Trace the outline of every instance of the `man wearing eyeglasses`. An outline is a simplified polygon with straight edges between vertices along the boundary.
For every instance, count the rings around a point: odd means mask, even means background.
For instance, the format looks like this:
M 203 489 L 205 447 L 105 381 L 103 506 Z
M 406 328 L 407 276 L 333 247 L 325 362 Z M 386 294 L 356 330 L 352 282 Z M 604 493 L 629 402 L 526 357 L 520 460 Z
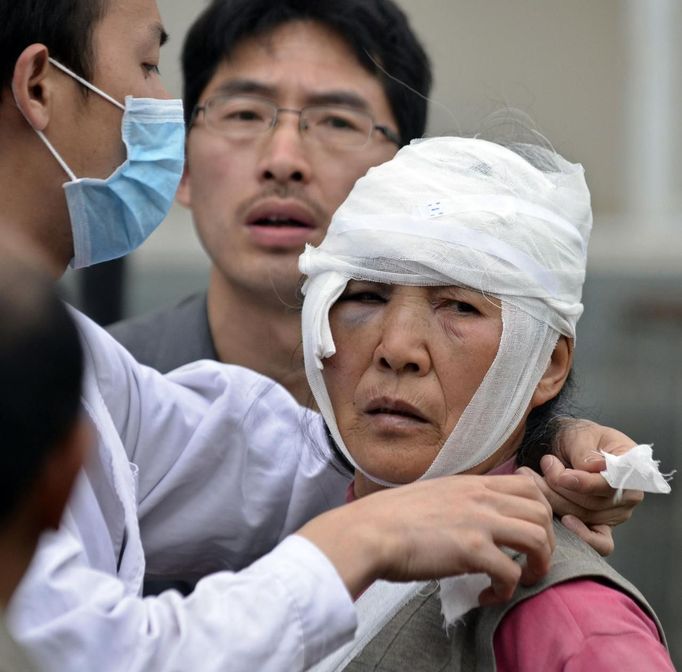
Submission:
M 304 373 L 301 344 L 298 258 L 305 244 L 320 244 L 332 215 L 356 182 L 370 168 L 391 159 L 399 147 L 424 134 L 431 77 L 429 60 L 401 10 L 390 0 L 214 0 L 190 29 L 183 50 L 184 101 L 187 124 L 186 166 L 177 197 L 180 203 L 191 209 L 198 235 L 212 263 L 207 292 L 188 297 L 177 306 L 114 326 L 110 331 L 141 362 L 165 372 L 200 359 L 214 359 L 251 368 L 281 383 L 304 406 L 312 402 Z M 585 508 L 608 500 L 609 490 L 597 474 L 561 477 L 564 468 L 553 458 L 547 476 L 553 488 L 586 507 L 577 508 L 540 483 L 556 510 L 585 515 Z M 602 465 L 583 461 L 596 447 L 611 449 L 632 445 L 618 432 L 590 424 L 587 431 L 565 434 L 563 449 L 572 463 L 596 471 Z M 610 529 L 601 525 L 591 531 L 573 518 L 573 529 L 604 554 L 613 548 Z M 623 508 L 633 507 L 640 499 L 625 498 Z M 600 495 L 586 505 L 588 492 Z
M 431 79 L 428 59 L 402 13 L 390 0 L 308 3 L 237 0 L 214 2 L 189 31 L 183 54 L 186 114 L 188 118 L 187 165 L 177 199 L 191 209 L 196 229 L 212 264 L 207 294 L 193 295 L 175 307 L 113 327 L 112 332 L 139 360 L 164 372 L 196 359 L 211 358 L 252 368 L 283 384 L 303 405 L 311 401 L 302 365 L 297 260 L 306 243 L 317 245 L 322 241 L 331 217 L 358 178 L 371 167 L 390 159 L 401 145 L 425 132 L 426 102 L 406 87 L 428 95 Z M 380 67 L 405 83 L 399 84 L 383 75 Z

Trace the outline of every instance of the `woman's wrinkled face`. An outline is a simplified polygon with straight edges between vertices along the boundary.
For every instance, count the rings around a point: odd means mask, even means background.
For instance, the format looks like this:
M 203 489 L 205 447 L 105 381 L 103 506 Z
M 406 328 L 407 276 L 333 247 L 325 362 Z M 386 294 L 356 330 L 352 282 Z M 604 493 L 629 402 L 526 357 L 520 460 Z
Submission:
M 435 287 L 417 287 L 350 281 L 343 294 L 330 311 L 330 322 L 337 353 L 324 362 L 324 377 L 341 435 L 348 449 L 363 470 L 381 479 L 396 483 L 406 483 L 417 479 L 429 467 L 479 386 L 496 356 L 502 332 L 501 308 L 498 300 L 474 291 L 453 286 Z

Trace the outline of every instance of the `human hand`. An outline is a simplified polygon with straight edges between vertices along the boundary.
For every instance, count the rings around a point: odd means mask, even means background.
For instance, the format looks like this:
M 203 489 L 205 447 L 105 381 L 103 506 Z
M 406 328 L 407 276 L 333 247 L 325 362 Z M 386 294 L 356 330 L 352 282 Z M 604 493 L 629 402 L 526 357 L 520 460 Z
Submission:
M 492 586 L 481 594 L 487 604 L 510 599 L 519 581 L 527 585 L 534 583 L 548 572 L 555 542 L 550 507 L 534 481 L 524 476 L 478 476 L 460 475 L 416 483 L 372 494 L 344 507 L 325 513 L 304 526 L 299 533 L 314 543 L 330 558 L 351 593 L 356 595 L 378 578 L 399 581 L 439 578 L 467 573 L 484 573 L 491 577 Z M 501 545 L 525 554 L 527 558 L 523 567 L 501 550 Z
M 564 421 L 559 437 L 557 456 L 545 455 L 539 463 L 545 479 L 525 467 L 518 470 L 527 475 L 532 475 L 550 503 L 555 513 L 567 527 L 573 531 L 602 555 L 608 555 L 613 551 L 614 545 L 611 527 L 629 519 L 633 510 L 643 499 L 642 491 L 626 490 L 620 500 L 616 502 L 615 493 L 599 472 L 605 469 L 605 461 L 600 451 L 618 455 L 627 452 L 636 444 L 623 433 L 586 420 Z

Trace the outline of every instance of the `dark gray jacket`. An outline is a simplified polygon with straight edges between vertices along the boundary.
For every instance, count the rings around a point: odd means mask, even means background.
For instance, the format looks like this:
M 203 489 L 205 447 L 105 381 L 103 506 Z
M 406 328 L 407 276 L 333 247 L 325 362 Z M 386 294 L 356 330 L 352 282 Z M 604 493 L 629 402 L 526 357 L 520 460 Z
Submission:
M 202 359 L 218 359 L 210 332 L 207 311 L 207 296 L 205 291 L 187 297 L 175 306 L 138 317 L 122 321 L 110 326 L 108 330 L 139 362 L 165 373 L 185 364 Z

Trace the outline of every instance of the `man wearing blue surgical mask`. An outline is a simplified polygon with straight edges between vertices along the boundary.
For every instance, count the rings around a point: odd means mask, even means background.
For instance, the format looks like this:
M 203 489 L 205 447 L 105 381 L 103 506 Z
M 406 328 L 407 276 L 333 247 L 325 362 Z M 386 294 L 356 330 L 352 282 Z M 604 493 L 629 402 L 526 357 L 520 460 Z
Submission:
M 71 224 L 74 254 L 70 264 L 74 268 L 83 268 L 123 256 L 141 244 L 162 221 L 171 205 L 182 172 L 183 162 L 184 128 L 182 101 L 126 96 L 124 105 L 49 56 L 48 62 L 83 86 L 121 110 L 123 115 L 121 126 L 126 158 L 120 166 L 105 179 L 77 176 L 42 130 L 36 127 L 36 133 L 70 179 L 63 186 L 67 202 Z M 18 108 L 23 111 L 15 97 Z M 24 115 L 30 122 L 27 111 Z
M 37 134 L 70 179 L 63 186 L 67 202 L 71 224 L 74 254 L 70 264 L 74 268 L 83 268 L 123 256 L 141 244 L 161 222 L 169 209 L 181 175 L 183 163 L 184 123 L 181 100 L 141 99 L 126 95 L 125 106 L 54 59 L 49 57 L 48 62 L 83 86 L 121 110 L 123 115 L 121 125 L 126 157 L 121 165 L 105 179 L 77 176 L 42 130 L 35 128 Z M 31 124 L 28 112 L 24 113 L 17 100 L 17 106 Z
M 8 59 L 3 62 L 2 107 L 3 163 L 2 190 L 14 196 L 2 204 L 4 217 L 47 251 L 50 264 L 57 276 L 74 257 L 74 246 L 67 204 L 61 185 L 72 177 L 65 172 L 65 164 L 77 178 L 108 178 L 127 158 L 121 131 L 122 111 L 112 100 L 123 106 L 126 96 L 157 99 L 169 98 L 158 77 L 159 50 L 166 37 L 154 2 L 114 3 L 100 0 L 92 3 L 80 3 L 72 14 L 65 8 L 44 9 L 41 3 L 6 4 L 7 19 L 3 16 L 3 53 L 13 51 L 22 60 Z M 59 62 L 59 55 L 42 44 L 21 44 L 22 35 L 12 30 L 13 25 L 32 24 L 37 34 L 47 12 L 54 13 L 55 25 L 42 29 L 43 42 L 62 41 L 56 48 L 69 60 L 79 65 L 95 87 L 109 95 L 109 99 L 95 93 L 49 61 L 51 55 Z M 64 165 L 37 148 L 39 131 L 60 155 Z M 65 23 L 73 25 L 69 38 L 60 35 Z M 20 116 L 9 112 L 8 106 L 22 111 Z M 26 137 L 27 124 L 35 130 Z M 102 21 L 102 15 L 111 4 L 111 9 Z M 87 32 L 96 23 L 97 31 Z M 27 191 L 33 195 L 29 201 Z
M 164 376 L 142 366 L 92 322 L 74 311 L 84 348 L 83 408 L 93 428 L 94 440 L 59 529 L 44 536 L 30 570 L 12 598 L 7 614 L 12 632 L 44 670 L 298 670 L 310 666 L 350 637 L 356 622 L 351 598 L 377 578 L 422 579 L 462 572 L 456 515 L 463 501 L 449 479 L 374 495 L 348 506 L 321 513 L 342 502 L 347 478 L 329 447 L 319 417 L 292 404 L 288 394 L 268 380 L 246 370 L 206 362 Z M 154 0 L 0 0 L 0 236 L 21 238 L 57 278 L 69 264 L 85 266 L 132 250 L 160 222 L 178 177 L 182 150 L 175 103 L 163 103 L 166 94 L 158 78 L 158 51 L 166 36 Z M 144 600 L 139 596 L 146 568 L 161 576 L 210 574 L 187 600 L 172 591 Z M 528 554 L 541 566 L 551 544 L 547 526 L 539 523 L 536 536 L 544 541 Z M 501 568 L 470 558 L 465 571 L 485 571 L 499 580 Z M 518 476 L 533 507 L 543 507 L 539 490 Z

